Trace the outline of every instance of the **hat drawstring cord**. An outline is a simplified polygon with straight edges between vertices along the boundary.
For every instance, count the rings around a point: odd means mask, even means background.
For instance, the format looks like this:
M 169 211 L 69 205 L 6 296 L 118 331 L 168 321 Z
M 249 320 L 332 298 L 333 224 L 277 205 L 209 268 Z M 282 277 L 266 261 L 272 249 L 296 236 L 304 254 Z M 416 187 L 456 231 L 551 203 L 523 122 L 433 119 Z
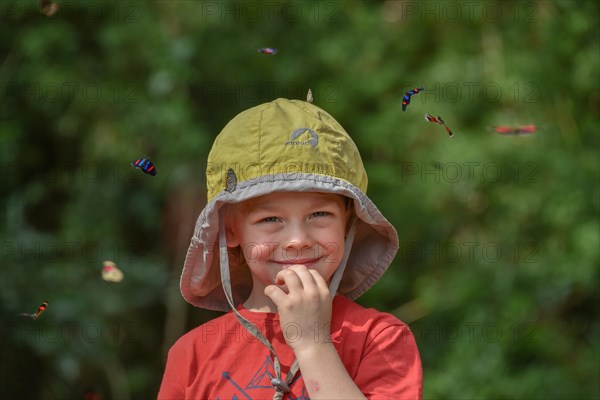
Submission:
M 351 225 L 346 238 L 345 243 L 344 253 L 341 261 L 331 280 L 329 288 L 332 300 L 336 294 L 344 272 L 346 267 L 347 263 L 354 239 L 356 230 L 356 218 L 352 218 Z

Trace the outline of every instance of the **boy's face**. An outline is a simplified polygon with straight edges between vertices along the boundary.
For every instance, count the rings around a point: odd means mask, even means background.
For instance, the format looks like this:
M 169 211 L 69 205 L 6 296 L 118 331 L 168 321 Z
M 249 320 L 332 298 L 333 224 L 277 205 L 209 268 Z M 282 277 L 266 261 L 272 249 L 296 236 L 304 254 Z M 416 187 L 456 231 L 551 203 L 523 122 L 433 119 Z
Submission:
M 255 290 L 257 285 L 264 287 L 275 283 L 275 278 L 278 272 L 296 264 L 301 264 L 320 273 L 325 280 L 329 281 L 343 257 L 347 216 L 345 197 L 340 195 L 310 192 L 277 192 L 246 201 L 234 206 L 229 213 L 226 224 L 228 247 L 234 247 L 239 245 L 253 276 Z

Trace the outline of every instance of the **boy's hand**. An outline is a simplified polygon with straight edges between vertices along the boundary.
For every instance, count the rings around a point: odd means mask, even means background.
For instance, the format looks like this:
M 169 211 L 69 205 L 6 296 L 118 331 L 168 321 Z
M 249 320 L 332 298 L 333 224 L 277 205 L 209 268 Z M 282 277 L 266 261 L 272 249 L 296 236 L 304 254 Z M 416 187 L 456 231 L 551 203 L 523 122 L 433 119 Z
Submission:
M 285 339 L 294 352 L 327 343 L 331 343 L 330 338 L 330 325 L 332 309 L 332 300 L 327 283 L 316 270 L 308 269 L 303 265 L 294 265 L 279 272 L 276 277 L 276 285 L 269 285 L 264 290 L 265 295 L 269 297 L 277 307 L 280 318 L 280 322 Z M 284 284 L 287 288 L 287 293 L 281 288 Z

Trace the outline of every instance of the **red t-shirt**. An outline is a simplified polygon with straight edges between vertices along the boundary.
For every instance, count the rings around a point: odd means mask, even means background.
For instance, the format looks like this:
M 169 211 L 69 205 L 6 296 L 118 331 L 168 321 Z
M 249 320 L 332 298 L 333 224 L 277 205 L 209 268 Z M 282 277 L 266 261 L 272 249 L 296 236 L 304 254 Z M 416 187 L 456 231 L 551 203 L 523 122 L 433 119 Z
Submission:
M 180 338 L 170 349 L 165 371 L 158 396 L 158 400 L 195 399 L 253 399 L 273 399 L 274 389 L 270 382 L 275 375 L 270 351 L 239 324 L 234 314 L 230 312 L 192 330 Z M 422 371 L 419 353 L 413 336 L 408 326 L 390 314 L 380 312 L 374 309 L 366 309 L 343 296 L 334 297 L 331 326 L 331 339 L 350 376 L 366 397 L 370 399 L 422 399 Z M 283 380 L 295 358 L 293 351 L 285 342 L 277 313 L 256 313 L 240 307 L 240 313 L 259 328 L 275 349 L 280 360 Z M 291 391 L 283 397 L 288 400 L 309 398 L 300 370 L 290 385 Z M 318 335 L 316 329 L 309 332 L 300 332 L 297 326 L 291 324 L 285 327 L 287 333 L 293 337 L 301 334 Z M 316 336 L 315 340 L 325 340 Z

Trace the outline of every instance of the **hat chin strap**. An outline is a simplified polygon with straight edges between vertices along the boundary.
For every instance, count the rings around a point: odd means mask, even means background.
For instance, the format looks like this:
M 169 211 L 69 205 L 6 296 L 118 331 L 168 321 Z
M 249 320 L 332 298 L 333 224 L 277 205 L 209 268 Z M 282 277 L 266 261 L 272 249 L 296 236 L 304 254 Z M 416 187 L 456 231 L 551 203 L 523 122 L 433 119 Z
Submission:
M 346 268 L 347 263 L 354 239 L 356 230 L 356 217 L 354 217 L 351 222 L 351 225 L 346 238 L 343 257 L 339 265 L 332 278 L 329 287 L 332 300 L 336 294 L 344 272 Z
M 233 300 L 228 254 L 224 220 L 222 210 L 219 210 L 219 236 L 220 270 L 222 282 L 222 286 L 227 300 L 233 312 L 240 324 L 269 349 L 273 356 L 274 371 L 276 375 L 271 382 L 275 389 L 273 400 L 279 400 L 283 399 L 284 394 L 290 392 L 289 386 L 299 369 L 298 361 L 295 359 L 284 381 L 281 376 L 281 367 L 280 362 L 275 350 L 271 344 L 255 325 L 241 315 L 237 310 Z M 338 267 L 331 280 L 329 288 L 332 300 L 336 293 L 346 266 L 354 238 L 356 227 L 356 220 L 354 219 L 345 242 L 344 255 Z

